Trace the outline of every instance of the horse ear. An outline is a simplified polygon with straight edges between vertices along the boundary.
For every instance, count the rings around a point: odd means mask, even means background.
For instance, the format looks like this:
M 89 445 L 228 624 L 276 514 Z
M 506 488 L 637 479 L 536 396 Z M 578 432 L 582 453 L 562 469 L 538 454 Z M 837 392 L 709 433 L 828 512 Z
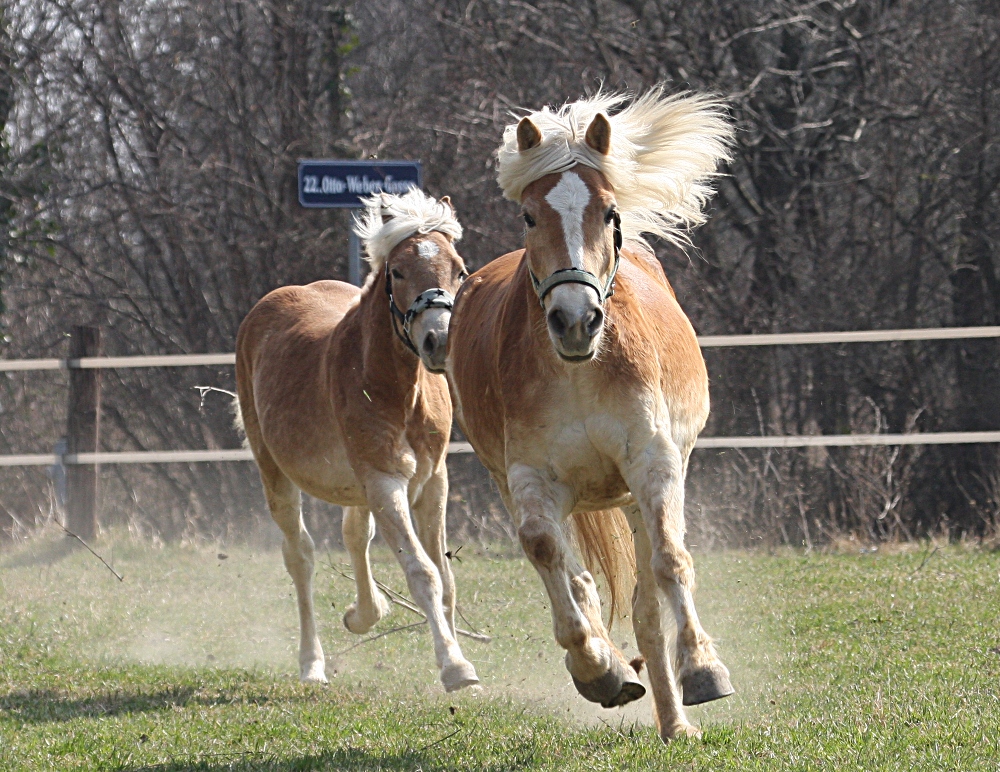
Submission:
M 523 152 L 539 145 L 542 139 L 542 134 L 532 121 L 526 116 L 518 123 L 517 130 L 517 137 L 518 151 Z
M 585 134 L 585 142 L 592 149 L 602 155 L 606 155 L 609 153 L 611 140 L 611 126 L 607 117 L 602 113 L 598 113 L 591 122 Z
M 393 219 L 394 215 L 388 213 L 388 209 L 390 204 L 390 198 L 384 192 L 380 192 L 379 195 L 380 199 L 381 219 L 384 224 Z
M 456 211 L 454 205 L 453 205 L 449 195 L 445 195 L 438 200 L 449 208 L 450 208 L 453 213 Z

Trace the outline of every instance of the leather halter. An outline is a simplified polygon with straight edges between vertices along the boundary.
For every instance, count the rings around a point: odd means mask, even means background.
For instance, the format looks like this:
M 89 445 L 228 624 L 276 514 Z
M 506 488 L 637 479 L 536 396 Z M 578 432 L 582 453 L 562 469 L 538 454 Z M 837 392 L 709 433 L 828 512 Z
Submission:
M 410 328 L 415 318 L 424 311 L 431 308 L 443 308 L 451 310 L 455 301 L 450 293 L 441 288 L 433 288 L 426 290 L 418 295 L 404 314 L 395 304 L 392 289 L 392 278 L 387 260 L 385 271 L 386 289 L 394 332 L 407 348 L 419 358 L 420 354 L 410 339 Z M 398 327 L 402 324 L 402 333 Z
M 589 271 L 573 267 L 556 270 L 545 279 L 539 281 L 529 267 L 529 276 L 544 311 L 544 299 L 557 285 L 568 283 L 574 283 L 586 285 L 595 290 L 602 305 L 614 294 L 616 276 L 620 265 L 620 253 L 623 241 L 621 227 L 621 218 L 616 209 L 613 213 L 614 231 L 614 264 L 606 285 L 602 285 L 597 276 Z

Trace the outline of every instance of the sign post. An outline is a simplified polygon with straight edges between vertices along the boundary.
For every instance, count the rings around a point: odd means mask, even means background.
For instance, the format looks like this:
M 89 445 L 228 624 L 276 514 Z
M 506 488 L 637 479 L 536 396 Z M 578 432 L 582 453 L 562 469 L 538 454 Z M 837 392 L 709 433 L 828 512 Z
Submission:
M 414 187 L 421 188 L 421 165 L 419 161 L 363 161 L 315 160 L 303 159 L 298 162 L 298 193 L 300 204 L 307 208 L 343 208 L 356 209 L 363 208 L 361 198 L 380 192 L 402 194 Z M 348 276 L 350 283 L 361 286 L 360 257 L 360 241 L 351 227 L 349 235 L 349 255 Z

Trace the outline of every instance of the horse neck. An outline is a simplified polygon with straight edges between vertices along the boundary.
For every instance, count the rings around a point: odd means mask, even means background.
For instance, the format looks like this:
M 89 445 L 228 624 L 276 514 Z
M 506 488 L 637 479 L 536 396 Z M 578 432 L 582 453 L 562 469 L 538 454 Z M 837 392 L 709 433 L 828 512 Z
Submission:
M 361 361 L 366 381 L 379 383 L 381 392 L 395 392 L 406 394 L 412 391 L 420 377 L 420 362 L 416 355 L 407 349 L 394 331 L 388 297 L 385 290 L 385 275 L 380 271 L 372 283 L 363 290 L 358 307 L 357 321 L 359 330 L 351 332 L 357 334 L 360 342 Z

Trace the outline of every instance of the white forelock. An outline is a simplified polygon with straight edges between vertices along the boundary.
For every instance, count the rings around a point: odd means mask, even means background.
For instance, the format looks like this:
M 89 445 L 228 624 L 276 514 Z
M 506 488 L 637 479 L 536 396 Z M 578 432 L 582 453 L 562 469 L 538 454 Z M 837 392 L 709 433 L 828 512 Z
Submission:
M 604 93 L 560 107 L 555 113 L 547 107 L 527 115 L 542 134 L 540 145 L 520 153 L 517 147 L 517 123 L 506 126 L 498 154 L 498 182 L 506 198 L 519 202 L 525 188 L 539 178 L 582 164 L 602 172 L 616 194 L 624 238 L 639 238 L 643 232 L 654 234 L 675 242 L 686 242 L 685 229 L 705 221 L 703 208 L 713 192 L 710 184 L 719 162 L 728 159 L 733 130 L 722 102 L 712 96 L 684 93 L 668 96 L 660 86 L 637 98 L 614 115 L 609 113 L 629 100 L 628 95 Z M 610 151 L 603 156 L 585 143 L 586 132 L 597 113 L 604 113 L 611 125 Z
M 362 200 L 366 207 L 361 216 L 354 218 L 354 229 L 364 245 L 373 274 L 381 269 L 392 250 L 405 239 L 415 234 L 427 234 L 433 231 L 441 232 L 456 242 L 462 238 L 462 228 L 451 206 L 426 195 L 415 187 L 402 195 L 378 193 Z

